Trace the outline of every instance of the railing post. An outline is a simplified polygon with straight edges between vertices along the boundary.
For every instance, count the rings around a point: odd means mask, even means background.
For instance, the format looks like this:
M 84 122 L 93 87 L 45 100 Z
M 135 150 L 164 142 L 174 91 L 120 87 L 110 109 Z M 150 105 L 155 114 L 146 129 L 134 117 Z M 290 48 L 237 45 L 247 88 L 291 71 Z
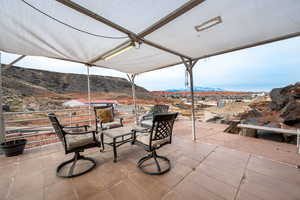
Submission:
M 70 119 L 69 117 L 70 121 L 69 119 L 70 125 L 68 126 L 72 126 L 72 111 L 69 111 L 69 115 Z
M 3 94 L 2 81 L 2 59 L 1 61 L 2 55 L 0 51 L 0 142 L 2 143 L 4 141 L 5 137 L 5 126 L 4 122 L 3 107 L 3 96 L 4 92 Z
M 297 129 L 297 144 L 298 152 L 300 155 L 300 129 Z

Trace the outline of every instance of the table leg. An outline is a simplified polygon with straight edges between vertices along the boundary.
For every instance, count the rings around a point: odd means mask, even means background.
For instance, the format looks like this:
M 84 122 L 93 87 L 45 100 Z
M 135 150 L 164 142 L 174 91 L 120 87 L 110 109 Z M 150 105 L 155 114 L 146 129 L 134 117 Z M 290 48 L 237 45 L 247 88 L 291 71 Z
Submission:
M 100 150 L 100 152 L 104 152 L 105 149 L 104 144 L 104 135 L 105 134 L 101 133 L 101 140 L 102 150 Z
M 116 142 L 116 138 L 114 138 L 113 141 L 113 148 L 114 158 L 114 162 L 117 162 L 117 153 Z
M 136 138 L 136 134 L 135 130 L 132 134 L 132 140 L 131 144 L 134 145 L 135 143 Z

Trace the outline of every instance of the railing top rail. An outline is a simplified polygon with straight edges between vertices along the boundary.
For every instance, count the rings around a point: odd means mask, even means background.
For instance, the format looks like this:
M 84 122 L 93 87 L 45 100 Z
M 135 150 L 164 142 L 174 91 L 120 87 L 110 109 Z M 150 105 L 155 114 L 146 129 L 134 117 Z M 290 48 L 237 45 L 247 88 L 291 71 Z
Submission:
M 23 114 L 43 113 L 56 112 L 62 112 L 75 111 L 79 111 L 90 110 L 87 108 L 79 108 L 77 109 L 66 109 L 54 110 L 38 111 L 33 111 L 17 112 L 5 112 L 2 114 L 7 115 Z
M 8 120 L 4 122 L 6 123 L 16 123 L 21 122 L 36 121 L 43 120 L 47 120 L 50 118 L 44 117 L 40 118 L 25 119 L 13 120 Z M 70 116 L 66 114 L 64 115 L 56 115 L 58 118 L 63 119 L 67 118 Z M 75 118 L 76 117 L 90 116 L 89 115 L 89 114 L 78 114 L 80 115 L 75 115 L 71 116 Z
M 37 129 L 46 128 L 52 128 L 51 124 L 49 123 L 50 124 L 46 126 L 44 125 L 40 126 L 24 127 L 9 127 L 5 130 L 8 132 L 20 131 L 25 130 Z M 64 126 L 69 126 L 71 124 L 76 124 L 84 122 L 91 122 L 95 121 L 95 119 L 91 119 L 91 120 L 88 119 L 86 120 L 73 121 L 71 122 L 61 124 Z M 33 132 L 40 131 L 44 131 L 42 130 L 33 130 Z

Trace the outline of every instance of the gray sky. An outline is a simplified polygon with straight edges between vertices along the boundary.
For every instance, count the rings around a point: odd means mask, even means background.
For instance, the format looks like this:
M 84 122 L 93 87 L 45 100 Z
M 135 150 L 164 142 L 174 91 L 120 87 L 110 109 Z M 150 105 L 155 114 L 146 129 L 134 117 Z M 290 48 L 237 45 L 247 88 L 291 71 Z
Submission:
M 200 60 L 195 66 L 194 71 L 194 82 L 195 86 L 212 87 L 218 87 L 226 90 L 243 91 L 268 91 L 273 88 L 280 87 L 300 81 L 300 37 L 256 47 L 209 58 L 204 60 Z M 179 88 L 184 88 L 185 78 L 183 65 L 179 65 L 174 67 L 164 69 L 145 73 L 138 76 L 136 81 L 138 85 L 142 86 L 149 90 L 161 90 Z M 39 57 L 27 57 L 17 63 L 17 66 L 38 69 L 60 72 L 86 74 L 86 67 L 81 64 Z M 118 71 L 92 67 L 91 74 L 105 75 L 122 77 L 126 78 L 125 74 Z M 16 55 L 2 53 L 2 63 L 8 63 L 17 57 Z

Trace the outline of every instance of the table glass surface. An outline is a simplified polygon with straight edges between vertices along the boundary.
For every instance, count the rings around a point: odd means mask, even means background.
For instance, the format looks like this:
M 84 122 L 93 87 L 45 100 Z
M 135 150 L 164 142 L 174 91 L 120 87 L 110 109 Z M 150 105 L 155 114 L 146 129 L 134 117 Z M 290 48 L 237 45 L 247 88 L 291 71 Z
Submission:
M 103 131 L 103 134 L 109 137 L 114 138 L 125 136 L 133 133 L 133 130 L 141 130 L 141 131 L 146 129 L 146 128 L 136 125 L 127 125 L 122 127 L 116 128 L 114 128 L 106 130 Z

